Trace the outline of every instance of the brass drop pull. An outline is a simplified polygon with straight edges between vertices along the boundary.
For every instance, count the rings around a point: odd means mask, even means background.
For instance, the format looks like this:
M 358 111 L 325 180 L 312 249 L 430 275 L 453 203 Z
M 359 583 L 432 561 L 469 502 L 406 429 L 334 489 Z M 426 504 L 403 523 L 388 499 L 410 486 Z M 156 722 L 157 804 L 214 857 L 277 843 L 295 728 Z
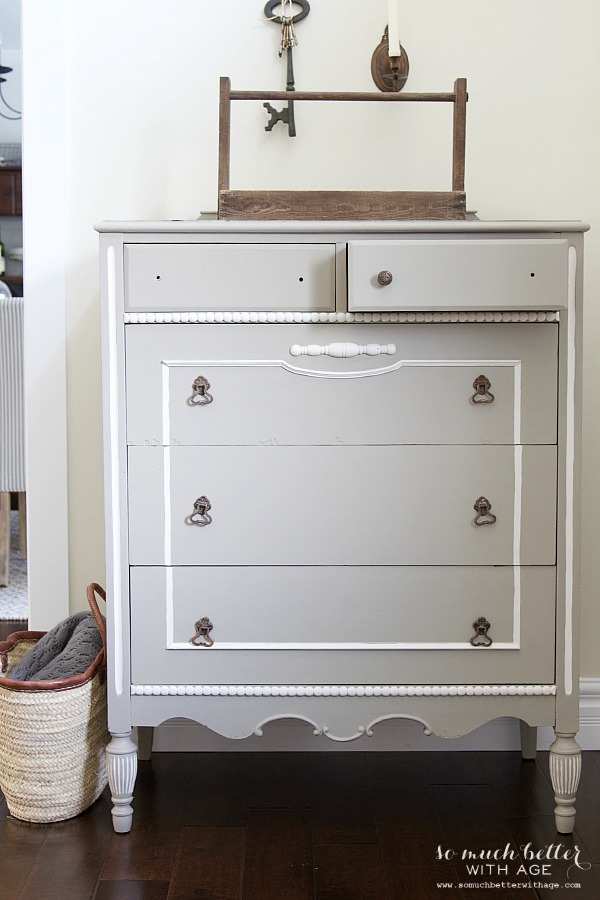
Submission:
M 473 521 L 474 524 L 478 526 L 493 524 L 496 520 L 496 516 L 490 512 L 492 505 L 485 497 L 479 497 L 474 504 L 474 508 L 477 514 Z
M 208 617 L 203 617 L 195 623 L 195 635 L 189 641 L 196 646 L 210 647 L 213 646 L 214 642 L 209 635 L 213 628 L 213 624 Z
M 481 404 L 494 402 L 495 396 L 490 392 L 491 382 L 485 375 L 482 374 L 477 377 L 473 383 L 473 388 L 475 389 L 475 393 L 471 398 L 472 402 Z
M 385 270 L 381 270 L 378 274 L 377 278 L 378 282 L 381 286 L 386 286 L 390 284 L 393 280 L 393 276 L 391 272 Z
M 204 376 L 199 376 L 193 381 L 192 388 L 193 393 L 187 402 L 191 405 L 206 405 L 213 402 L 213 396 L 208 391 L 211 385 Z
M 194 501 L 194 512 L 187 518 L 186 523 L 201 526 L 205 526 L 211 524 L 213 518 L 207 513 L 211 508 L 211 504 L 206 496 L 201 496 Z
M 483 616 L 477 619 L 473 624 L 473 628 L 475 629 L 475 635 L 471 638 L 470 643 L 475 647 L 489 647 L 493 642 L 487 633 L 491 626 L 490 622 Z

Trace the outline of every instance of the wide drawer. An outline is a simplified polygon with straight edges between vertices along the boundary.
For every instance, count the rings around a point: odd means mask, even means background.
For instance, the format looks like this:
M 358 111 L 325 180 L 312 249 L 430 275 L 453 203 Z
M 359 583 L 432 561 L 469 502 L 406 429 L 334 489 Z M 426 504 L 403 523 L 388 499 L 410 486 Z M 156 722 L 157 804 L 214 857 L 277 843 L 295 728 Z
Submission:
M 370 241 L 361 240 L 348 242 L 348 308 L 352 311 L 372 310 L 473 309 L 552 309 L 565 307 L 568 299 L 567 286 L 568 241 L 560 239 L 479 239 L 463 240 L 441 239 Z
M 125 310 L 178 310 L 227 309 L 331 311 L 335 309 L 335 244 L 126 244 L 124 250 Z
M 135 683 L 267 682 L 361 680 L 396 683 L 415 678 L 432 683 L 468 679 L 478 681 L 553 681 L 555 570 L 550 567 L 367 567 L 245 567 L 168 568 L 140 567 L 131 568 L 132 678 Z M 194 646 L 195 623 L 205 616 L 211 621 L 210 646 Z M 475 623 L 483 617 L 486 626 L 476 634 Z M 362 661 L 365 657 L 376 664 L 369 672 Z
M 129 444 L 236 445 L 289 444 L 472 444 L 555 443 L 556 435 L 557 328 L 556 324 L 376 325 L 127 325 L 126 332 L 127 399 L 127 437 Z M 342 358 L 327 355 L 341 344 L 351 348 L 378 346 L 388 352 L 371 355 L 366 352 Z M 208 396 L 194 394 L 193 383 L 199 377 L 209 382 Z M 491 382 L 487 393 L 477 394 L 473 383 L 481 374 Z M 293 355 L 299 348 L 311 348 L 311 354 Z
M 130 447 L 128 453 L 130 528 L 130 562 L 135 565 L 461 565 L 552 565 L 555 561 L 556 484 L 556 448 L 551 446 L 324 446 L 302 447 L 269 445 L 260 447 Z M 474 504 L 481 497 L 489 501 L 494 522 L 475 526 Z M 195 501 L 204 496 L 211 502 L 211 523 L 195 510 Z

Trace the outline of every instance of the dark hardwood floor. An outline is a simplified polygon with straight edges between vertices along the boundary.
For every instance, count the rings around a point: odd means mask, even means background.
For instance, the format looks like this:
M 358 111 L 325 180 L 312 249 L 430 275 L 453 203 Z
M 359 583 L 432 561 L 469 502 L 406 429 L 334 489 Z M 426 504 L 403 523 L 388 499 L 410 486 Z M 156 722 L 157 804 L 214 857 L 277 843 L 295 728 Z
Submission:
M 547 753 L 534 762 L 522 762 L 518 753 L 371 753 L 365 752 L 156 754 L 138 767 L 133 831 L 126 836 L 112 833 L 108 791 L 86 812 L 68 822 L 33 826 L 8 816 L 5 801 L 0 807 L 0 900 L 313 900 L 373 900 L 538 897 L 600 899 L 600 751 L 585 752 L 576 831 L 573 837 L 558 836 L 554 830 L 552 793 L 547 773 Z M 496 853 L 496 859 L 464 862 L 463 851 Z M 527 853 L 543 854 L 529 880 L 524 869 L 532 865 Z M 503 888 L 459 886 L 505 882 Z M 577 852 L 579 867 L 563 857 Z
M 0 900 L 385 900 L 555 898 L 600 899 L 600 751 L 585 751 L 575 835 L 562 837 L 555 832 L 547 753 L 540 753 L 536 761 L 522 761 L 518 753 L 499 752 L 345 753 L 155 753 L 151 761 L 139 762 L 133 831 L 124 836 L 112 832 L 108 790 L 89 810 L 71 821 L 49 825 L 27 825 L 9 816 L 4 799 L 0 804 Z M 462 858 L 464 851 L 474 854 L 470 861 Z

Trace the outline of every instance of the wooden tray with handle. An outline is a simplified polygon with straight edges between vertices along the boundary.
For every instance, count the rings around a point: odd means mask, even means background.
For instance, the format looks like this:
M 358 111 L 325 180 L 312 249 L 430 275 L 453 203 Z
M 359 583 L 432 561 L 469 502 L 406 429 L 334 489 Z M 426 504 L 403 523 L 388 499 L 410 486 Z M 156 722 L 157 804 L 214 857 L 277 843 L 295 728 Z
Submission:
M 443 93 L 356 92 L 327 92 L 279 91 L 273 92 L 233 91 L 228 77 L 221 77 L 220 82 L 218 188 L 218 218 L 226 220 L 360 220 L 466 219 L 466 195 L 464 190 L 467 83 L 465 78 L 456 79 L 453 92 Z M 242 100 L 283 101 L 335 101 L 414 102 L 448 102 L 454 104 L 452 156 L 452 191 L 335 191 L 235 190 L 230 187 L 231 102 Z

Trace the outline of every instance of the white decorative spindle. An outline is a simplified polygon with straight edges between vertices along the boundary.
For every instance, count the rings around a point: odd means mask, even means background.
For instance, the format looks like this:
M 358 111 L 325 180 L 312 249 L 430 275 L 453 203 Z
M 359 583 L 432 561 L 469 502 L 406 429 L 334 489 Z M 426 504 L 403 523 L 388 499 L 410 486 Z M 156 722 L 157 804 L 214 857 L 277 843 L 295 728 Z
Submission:
M 303 355 L 314 357 L 323 355 L 338 358 L 347 358 L 362 355 L 374 356 L 383 355 L 392 355 L 396 353 L 396 346 L 393 344 L 386 344 L 382 345 L 374 343 L 370 343 L 366 345 L 361 345 L 350 342 L 338 342 L 323 346 L 315 344 L 304 346 L 294 344 L 290 349 L 290 355 L 296 357 Z

